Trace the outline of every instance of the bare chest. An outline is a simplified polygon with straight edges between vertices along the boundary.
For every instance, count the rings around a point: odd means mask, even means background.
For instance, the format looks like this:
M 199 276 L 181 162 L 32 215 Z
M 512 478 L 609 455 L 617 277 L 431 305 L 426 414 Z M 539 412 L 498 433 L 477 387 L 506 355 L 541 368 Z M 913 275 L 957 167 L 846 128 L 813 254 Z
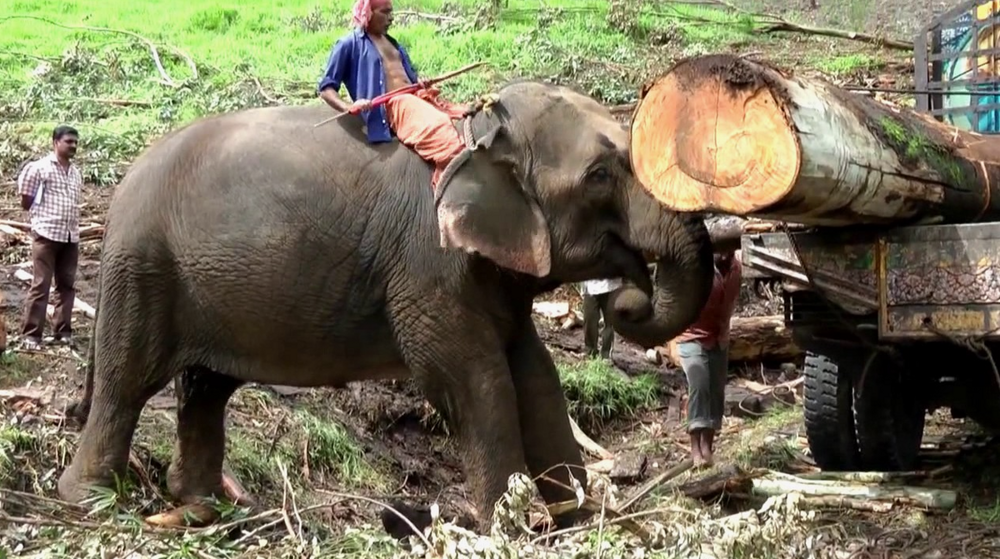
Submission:
M 383 37 L 374 40 L 375 45 L 385 66 L 387 67 L 401 64 L 401 57 L 398 51 L 392 43 Z

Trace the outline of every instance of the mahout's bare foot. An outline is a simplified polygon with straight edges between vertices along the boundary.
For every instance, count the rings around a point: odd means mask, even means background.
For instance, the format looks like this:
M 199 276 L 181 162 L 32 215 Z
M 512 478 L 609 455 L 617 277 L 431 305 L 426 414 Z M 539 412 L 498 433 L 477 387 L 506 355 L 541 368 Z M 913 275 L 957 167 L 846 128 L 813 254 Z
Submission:
M 690 432 L 690 441 L 692 464 L 693 469 L 699 469 L 705 465 L 705 460 L 701 444 L 701 430 L 699 429 Z
M 714 463 L 714 430 L 710 429 L 703 429 L 700 434 L 700 443 L 701 453 L 704 459 L 705 465 L 711 467 Z

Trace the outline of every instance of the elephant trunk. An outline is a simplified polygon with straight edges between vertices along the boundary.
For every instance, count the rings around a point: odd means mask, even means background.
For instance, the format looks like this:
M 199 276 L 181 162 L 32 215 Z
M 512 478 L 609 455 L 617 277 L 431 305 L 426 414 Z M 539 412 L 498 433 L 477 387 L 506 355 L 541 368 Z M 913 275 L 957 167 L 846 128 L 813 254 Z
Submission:
M 610 296 L 611 310 L 610 322 L 615 331 L 627 339 L 646 348 L 663 344 L 680 334 L 697 319 L 710 294 L 714 277 L 713 246 L 707 229 L 702 219 L 696 215 L 668 211 L 639 188 L 630 197 L 630 244 L 639 249 L 655 255 L 657 270 L 652 299 L 640 288 L 627 284 Z

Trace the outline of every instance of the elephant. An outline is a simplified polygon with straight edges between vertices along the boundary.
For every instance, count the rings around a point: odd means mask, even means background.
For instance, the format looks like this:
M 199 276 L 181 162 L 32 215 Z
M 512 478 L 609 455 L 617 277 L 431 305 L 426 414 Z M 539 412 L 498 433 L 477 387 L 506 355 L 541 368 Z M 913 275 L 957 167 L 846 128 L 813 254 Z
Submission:
M 603 277 L 624 277 L 628 282 L 613 294 L 610 320 L 618 334 L 647 348 L 670 339 L 695 321 L 710 292 L 713 270 L 712 243 L 699 215 L 671 212 L 654 200 L 636 180 L 629 160 L 629 131 L 598 101 L 571 87 L 518 79 L 495 89 L 494 100 L 454 123 L 467 148 L 447 166 L 435 190 L 430 185 L 432 166 L 398 141 L 367 144 L 361 119 L 348 118 L 314 128 L 331 110 L 319 105 L 252 108 L 198 119 L 161 137 L 138 156 L 115 191 L 107 213 L 91 366 L 81 408 L 84 424 L 73 459 L 58 481 L 59 497 L 75 503 L 124 472 L 136 423 L 147 400 L 174 380 L 178 388 L 177 437 L 167 475 L 167 487 L 175 500 L 189 504 L 211 497 L 221 498 L 227 400 L 245 382 L 317 387 L 369 380 L 413 378 L 455 433 L 479 529 L 485 529 L 512 473 L 529 473 L 546 503 L 575 499 L 570 475 L 587 487 L 583 458 L 573 436 L 558 371 L 531 318 L 533 298 L 565 284 Z M 575 510 L 555 517 L 556 526 L 569 526 L 588 514 Z M 646 255 L 654 255 L 658 273 L 651 278 Z

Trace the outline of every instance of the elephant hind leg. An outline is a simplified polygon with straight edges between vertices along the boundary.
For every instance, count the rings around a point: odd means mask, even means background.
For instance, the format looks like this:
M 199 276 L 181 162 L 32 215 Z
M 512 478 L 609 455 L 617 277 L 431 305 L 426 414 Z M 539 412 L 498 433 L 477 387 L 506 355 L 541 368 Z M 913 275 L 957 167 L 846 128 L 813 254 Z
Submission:
M 76 452 L 69 467 L 64 471 L 59 480 L 58 491 L 61 498 L 70 502 L 78 503 L 89 497 L 91 486 L 112 487 L 116 476 L 121 480 L 126 474 L 130 447 L 136 426 L 145 403 L 168 384 L 176 370 L 169 359 L 156 360 L 158 352 L 149 352 L 140 344 L 133 345 L 124 341 L 113 341 L 105 337 L 97 347 L 93 385 L 93 395 L 89 413 L 81 434 Z
M 221 374 L 200 366 L 189 367 L 177 378 L 175 383 L 178 402 L 177 415 L 178 420 L 177 441 L 168 471 L 167 482 L 171 495 L 185 504 L 195 504 L 207 497 L 223 498 L 222 470 L 225 451 L 225 409 L 231 396 L 243 384 L 241 380 Z
M 92 375 L 88 372 L 89 409 L 72 462 L 59 478 L 58 489 L 60 497 L 71 502 L 80 502 L 89 496 L 91 486 L 112 487 L 116 475 L 120 479 L 126 475 L 130 446 L 142 409 L 150 398 L 165 387 L 180 370 L 183 362 L 177 355 L 177 339 L 172 315 L 166 302 L 176 298 L 175 285 L 164 272 L 152 277 L 136 264 L 136 258 L 106 246 L 101 271 L 101 306 L 94 335 Z M 155 261 L 158 255 L 154 252 L 144 262 Z

